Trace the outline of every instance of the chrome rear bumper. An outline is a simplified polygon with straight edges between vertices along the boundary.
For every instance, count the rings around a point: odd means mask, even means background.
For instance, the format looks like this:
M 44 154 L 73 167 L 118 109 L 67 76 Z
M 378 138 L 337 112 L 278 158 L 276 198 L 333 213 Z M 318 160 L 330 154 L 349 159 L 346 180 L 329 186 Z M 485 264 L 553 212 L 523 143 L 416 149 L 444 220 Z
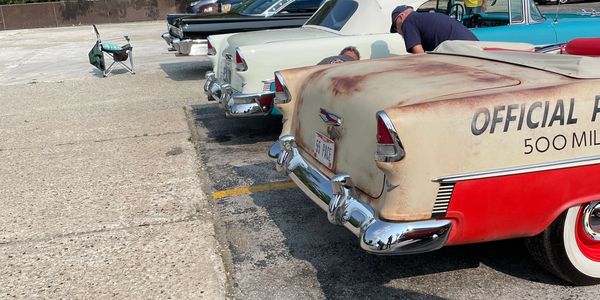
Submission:
M 280 138 L 269 150 L 269 157 L 276 161 L 276 166 L 278 171 L 287 173 L 300 188 L 308 196 L 327 213 L 330 222 L 337 225 L 342 225 L 359 237 L 361 248 L 369 253 L 383 255 L 395 255 L 421 253 L 436 250 L 444 246 L 448 238 L 452 225 L 451 221 L 442 219 L 397 223 L 380 220 L 370 206 L 360 201 L 356 194 L 350 175 L 343 173 L 337 175 L 329 179 L 316 168 L 310 165 L 301 155 L 301 150 L 297 147 L 293 136 L 287 135 Z
M 214 72 L 210 71 L 205 74 L 206 80 L 204 84 L 204 91 L 207 96 L 209 101 L 214 101 L 218 99 L 220 107 L 224 110 L 227 117 L 240 117 L 263 116 L 270 114 L 272 107 L 274 92 L 269 91 L 265 92 L 245 94 L 233 90 L 229 84 L 225 84 L 221 85 L 218 83 Z
M 227 117 L 242 117 L 265 116 L 270 114 L 272 107 L 274 92 L 267 91 L 265 92 L 245 94 L 234 91 L 228 83 L 221 86 L 221 98 L 219 99 L 220 107 L 224 110 Z
M 182 40 L 175 37 L 172 41 L 172 46 L 182 55 L 188 55 L 192 56 L 197 55 L 207 55 L 208 48 L 207 47 L 207 40 L 203 39 L 186 39 Z
M 172 35 L 168 32 L 164 32 L 161 36 L 169 46 L 176 50 L 179 54 L 184 55 L 207 55 L 207 40 L 203 39 L 198 39 L 194 40 L 190 39 L 185 39 L 183 40 L 178 37 Z
M 171 36 L 169 32 L 166 32 L 161 35 L 161 36 L 165 41 L 169 47 L 170 46 L 173 50 L 173 41 L 178 38 Z

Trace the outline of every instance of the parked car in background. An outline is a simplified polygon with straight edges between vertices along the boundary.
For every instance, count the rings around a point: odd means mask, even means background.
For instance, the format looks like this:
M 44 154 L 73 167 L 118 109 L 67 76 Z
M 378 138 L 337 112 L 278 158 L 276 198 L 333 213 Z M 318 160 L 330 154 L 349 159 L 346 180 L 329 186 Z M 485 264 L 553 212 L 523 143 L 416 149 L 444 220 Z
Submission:
M 242 0 L 200 0 L 190 3 L 187 7 L 186 12 L 193 14 L 208 14 L 225 13 L 229 12 L 233 8 L 234 8 L 242 2 Z
M 328 0 L 303 27 L 295 29 L 242 33 L 209 37 L 213 55 L 209 55 L 215 68 L 206 75 L 207 80 L 204 87 L 209 99 L 218 99 L 227 116 L 236 117 L 271 114 L 273 93 L 267 89 L 273 81 L 273 72 L 282 69 L 313 65 L 325 57 L 337 54 L 343 47 L 351 45 L 358 48 L 364 59 L 384 57 L 392 55 L 407 54 L 402 36 L 389 33 L 391 12 L 396 5 L 407 4 L 422 12 L 431 11 L 448 14 L 470 27 L 480 40 L 489 41 L 524 42 L 540 46 L 565 42 L 576 37 L 592 37 L 600 35 L 600 18 L 572 13 L 566 14 L 554 14 L 548 17 L 542 15 L 532 0 L 510 0 L 498 0 L 491 2 L 482 13 L 467 15 L 463 1 L 426 0 L 420 1 L 374 0 Z
M 182 55 L 207 55 L 207 42 L 206 38 L 210 35 L 232 33 L 265 29 L 273 29 L 295 27 L 301 26 L 318 8 L 323 0 L 249 0 L 243 2 L 230 12 L 225 14 L 205 16 L 186 16 L 168 20 L 168 31 L 162 35 L 167 44 L 171 45 Z
M 175 21 L 180 18 L 201 15 L 205 16 L 212 14 L 226 13 L 230 11 L 241 3 L 241 0 L 200 0 L 191 3 L 187 6 L 184 13 L 176 13 L 167 15 L 167 24 L 168 32 L 163 34 L 162 37 L 170 48 L 174 50 L 172 42 L 172 38 L 170 38 L 169 33 L 171 27 L 175 25 Z
M 426 0 L 410 0 L 406 1 L 388 0 L 330 0 L 325 2 L 313 16 L 300 28 L 251 32 L 231 35 L 213 35 L 209 37 L 211 51 L 209 55 L 214 67 L 213 72 L 209 72 L 204 86 L 209 99 L 218 99 L 228 116 L 239 117 L 270 114 L 273 94 L 269 89 L 275 70 L 316 64 L 325 57 L 338 54 L 344 47 L 352 45 L 357 47 L 361 55 L 361 59 L 378 58 L 394 55 L 406 54 L 402 37 L 397 34 L 390 34 L 390 13 L 399 3 L 419 7 Z
M 516 51 L 510 46 L 468 41 L 447 41 L 432 53 L 285 70 L 276 73 L 276 107 L 283 112 L 284 123 L 280 138 L 268 152 L 279 170 L 288 174 L 304 193 L 324 210 L 333 224 L 342 225 L 358 236 L 361 248 L 373 254 L 395 255 L 427 252 L 446 246 L 516 238 L 528 238 L 527 244 L 535 259 L 557 276 L 577 285 L 600 283 L 600 134 L 597 129 L 600 121 L 600 58 Z M 566 46 L 567 53 L 600 55 L 600 40 L 577 40 Z

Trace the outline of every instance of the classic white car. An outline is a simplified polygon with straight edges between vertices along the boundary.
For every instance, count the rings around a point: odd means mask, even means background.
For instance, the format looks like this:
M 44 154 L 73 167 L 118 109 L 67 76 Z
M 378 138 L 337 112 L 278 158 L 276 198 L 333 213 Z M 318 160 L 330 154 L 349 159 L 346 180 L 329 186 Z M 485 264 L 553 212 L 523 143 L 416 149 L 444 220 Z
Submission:
M 390 13 L 397 5 L 404 4 L 418 7 L 427 0 L 330 0 L 325 2 L 313 16 L 300 28 L 260 31 L 228 35 L 209 35 L 209 56 L 213 63 L 214 72 L 207 72 L 204 88 L 210 100 L 219 99 L 228 116 L 266 115 L 270 113 L 273 94 L 269 89 L 273 80 L 273 72 L 280 69 L 290 68 L 317 64 L 324 57 L 336 55 L 345 47 L 351 45 L 357 47 L 361 55 L 361 59 L 378 58 L 407 53 L 401 36 L 397 34 L 390 34 Z
M 575 284 L 600 284 L 600 103 L 600 58 L 501 50 L 507 45 L 496 46 L 477 42 L 451 41 L 443 43 L 434 53 L 286 70 L 276 73 L 275 105 L 283 114 L 284 125 L 279 140 L 269 151 L 279 170 L 287 173 L 305 194 L 324 210 L 332 223 L 344 226 L 358 236 L 362 249 L 375 254 L 407 254 L 431 251 L 444 246 L 526 237 L 528 247 L 535 259 L 556 275 Z M 567 53 L 600 55 L 600 39 L 581 39 L 567 44 Z
M 547 17 L 540 13 L 533 0 L 490 0 L 484 12 L 468 15 L 462 0 L 329 0 L 323 4 L 302 28 L 210 36 L 210 55 L 215 70 L 208 73 L 204 88 L 210 100 L 218 99 L 227 116 L 248 116 L 269 114 L 272 110 L 271 102 L 273 95 L 269 88 L 276 70 L 317 64 L 324 57 L 335 55 L 346 46 L 357 46 L 363 59 L 379 58 L 406 53 L 403 39 L 399 34 L 389 33 L 391 23 L 390 14 L 394 7 L 401 4 L 413 6 L 419 11 L 444 13 L 459 20 L 473 31 L 480 40 L 529 43 L 539 46 L 562 43 L 577 37 L 596 37 L 600 31 L 600 18 L 590 14 L 556 13 Z

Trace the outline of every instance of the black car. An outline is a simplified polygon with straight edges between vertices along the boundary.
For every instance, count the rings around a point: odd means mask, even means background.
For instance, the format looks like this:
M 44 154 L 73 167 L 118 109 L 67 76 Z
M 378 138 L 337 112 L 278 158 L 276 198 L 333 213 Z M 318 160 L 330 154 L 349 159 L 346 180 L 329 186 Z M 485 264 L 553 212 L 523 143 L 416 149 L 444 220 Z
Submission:
M 213 15 L 169 15 L 167 19 L 169 24 L 169 32 L 163 34 L 163 38 L 181 54 L 186 55 L 201 55 L 206 54 L 207 44 L 206 38 L 210 35 L 269 29 L 296 27 L 303 25 L 306 21 L 319 7 L 323 0 L 245 0 L 228 13 Z

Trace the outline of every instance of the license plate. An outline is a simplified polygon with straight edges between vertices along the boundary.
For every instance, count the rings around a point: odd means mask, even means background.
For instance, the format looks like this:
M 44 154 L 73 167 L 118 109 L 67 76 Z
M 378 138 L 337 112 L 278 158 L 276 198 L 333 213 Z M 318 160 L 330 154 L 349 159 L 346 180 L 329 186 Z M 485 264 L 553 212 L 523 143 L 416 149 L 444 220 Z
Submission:
M 334 141 L 322 134 L 318 132 L 316 132 L 314 148 L 313 149 L 313 156 L 319 161 L 325 165 L 330 169 L 332 169 L 334 160 L 335 146 Z

